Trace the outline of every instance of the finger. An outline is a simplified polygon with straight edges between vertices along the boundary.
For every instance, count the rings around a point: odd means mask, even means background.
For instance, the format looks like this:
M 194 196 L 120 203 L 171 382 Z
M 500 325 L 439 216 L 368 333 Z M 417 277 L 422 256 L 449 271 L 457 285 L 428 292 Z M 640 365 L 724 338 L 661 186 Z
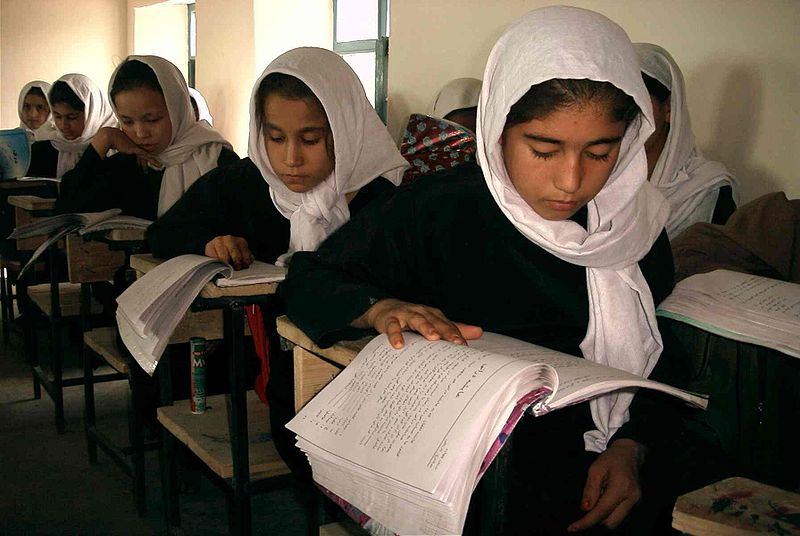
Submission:
M 580 507 L 584 511 L 588 511 L 594 508 L 602 493 L 605 482 L 608 473 L 595 463 L 588 470 L 586 482 L 584 486 Z
M 637 501 L 632 499 L 627 499 L 619 503 L 615 509 L 608 515 L 603 523 L 608 529 L 616 529 L 625 519 L 635 505 Z
M 407 319 L 408 328 L 418 333 L 427 339 L 433 341 L 442 339 L 442 335 L 434 325 L 432 321 L 422 313 L 411 313 Z
M 230 264 L 238 271 L 241 267 L 241 257 L 242 259 L 241 253 L 236 245 L 229 245 L 228 248 L 229 254 L 231 259 Z
M 394 348 L 399 349 L 404 346 L 404 340 L 402 334 L 403 329 L 399 320 L 395 317 L 390 317 L 385 324 L 385 332 L 387 335 L 389 342 Z
M 454 324 L 458 329 L 462 337 L 466 340 L 472 340 L 479 339 L 483 335 L 483 331 L 481 327 L 472 325 L 455 322 Z
M 216 242 L 215 245 L 216 258 L 221 261 L 226 263 L 230 263 L 231 259 L 227 248 L 220 242 Z
M 582 518 L 568 527 L 568 531 L 579 531 L 587 529 L 605 521 L 614 510 L 626 499 L 625 495 L 616 490 L 607 489 L 597 501 L 596 505 Z

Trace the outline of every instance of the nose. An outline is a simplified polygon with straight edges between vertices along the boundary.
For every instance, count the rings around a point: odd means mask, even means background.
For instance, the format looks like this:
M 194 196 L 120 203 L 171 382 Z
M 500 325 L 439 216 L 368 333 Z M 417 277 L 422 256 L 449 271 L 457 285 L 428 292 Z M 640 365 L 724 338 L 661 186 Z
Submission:
M 559 169 L 553 185 L 560 191 L 571 194 L 576 192 L 580 189 L 583 175 L 580 158 L 576 157 L 569 157 L 564 159 L 564 165 Z
M 142 123 L 137 123 L 134 127 L 134 133 L 138 139 L 145 139 L 149 137 L 149 129 Z
M 285 144 L 284 163 L 287 167 L 298 167 L 302 165 L 303 161 L 302 150 L 299 143 L 295 141 L 289 141 Z

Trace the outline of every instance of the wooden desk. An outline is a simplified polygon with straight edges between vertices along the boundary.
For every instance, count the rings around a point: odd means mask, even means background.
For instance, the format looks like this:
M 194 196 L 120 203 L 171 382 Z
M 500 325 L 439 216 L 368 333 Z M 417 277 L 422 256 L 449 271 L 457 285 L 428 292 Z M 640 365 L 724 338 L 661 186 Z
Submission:
M 230 394 L 213 400 L 218 409 L 214 418 L 193 415 L 181 420 L 182 410 L 160 408 L 159 419 L 164 427 L 163 439 L 164 465 L 162 476 L 166 502 L 165 514 L 168 528 L 180 526 L 178 498 L 174 462 L 174 439 L 180 439 L 224 481 L 230 500 L 229 520 L 231 534 L 249 534 L 251 530 L 250 494 L 288 484 L 291 477 L 289 469 L 278 456 L 273 455 L 274 444 L 261 445 L 254 455 L 254 460 L 262 460 L 262 464 L 251 465 L 250 440 L 252 430 L 248 430 L 247 396 L 244 359 L 245 305 L 267 302 L 278 287 L 276 283 L 253 285 L 231 288 L 220 288 L 209 282 L 202 291 L 170 340 L 183 340 L 193 336 L 217 338 L 218 332 L 213 322 L 190 325 L 192 321 L 186 319 L 201 312 L 215 315 L 222 314 L 222 336 L 225 340 L 230 374 Z M 213 435 L 230 438 L 230 465 L 217 463 L 221 456 L 228 456 L 215 449 L 214 456 L 204 437 L 211 434 L 207 427 L 213 425 L 217 431 Z M 173 406 L 169 367 L 158 367 L 159 377 L 162 387 L 162 403 Z M 141 273 L 146 273 L 161 262 L 150 255 L 133 255 L 130 266 Z M 225 418 L 220 418 L 220 407 L 226 407 Z M 259 414 L 256 418 L 269 422 Z
M 298 328 L 285 316 L 281 316 L 276 321 L 278 334 L 293 348 L 294 374 L 295 412 L 299 411 L 304 405 L 328 384 L 339 372 L 353 360 L 358 353 L 372 338 L 368 337 L 355 341 L 341 341 L 326 349 L 321 348 L 312 342 L 310 338 Z

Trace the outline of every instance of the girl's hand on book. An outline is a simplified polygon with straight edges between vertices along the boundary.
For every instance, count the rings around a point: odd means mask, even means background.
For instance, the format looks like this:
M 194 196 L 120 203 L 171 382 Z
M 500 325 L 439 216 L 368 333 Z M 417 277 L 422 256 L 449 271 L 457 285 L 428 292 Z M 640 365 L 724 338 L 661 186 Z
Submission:
M 102 127 L 92 139 L 92 145 L 102 159 L 104 159 L 109 150 L 115 150 L 121 153 L 136 155 L 140 165 L 144 168 L 151 163 L 156 166 L 160 165 L 157 159 L 151 155 L 144 149 L 132 141 L 121 129 L 114 127 Z
M 618 527 L 641 497 L 641 489 L 639 483 L 639 467 L 642 461 L 643 447 L 638 443 L 629 439 L 619 439 L 610 444 L 606 450 L 595 461 L 589 468 L 580 508 L 588 513 L 569 526 L 567 531 L 574 532 L 582 531 L 601 523 L 611 530 Z
M 206 256 L 214 258 L 231 265 L 237 270 L 246 268 L 253 263 L 254 259 L 247 242 L 244 238 L 228 235 L 224 236 L 217 236 L 206 244 L 204 252 Z
M 423 305 L 409 303 L 394 299 L 385 299 L 376 303 L 359 318 L 353 322 L 353 327 L 371 327 L 381 333 L 387 334 L 390 343 L 395 349 L 404 347 L 403 331 L 415 331 L 429 340 L 445 340 L 458 344 L 466 344 L 466 340 L 477 339 L 483 334 L 480 327 L 450 321 L 439 309 Z

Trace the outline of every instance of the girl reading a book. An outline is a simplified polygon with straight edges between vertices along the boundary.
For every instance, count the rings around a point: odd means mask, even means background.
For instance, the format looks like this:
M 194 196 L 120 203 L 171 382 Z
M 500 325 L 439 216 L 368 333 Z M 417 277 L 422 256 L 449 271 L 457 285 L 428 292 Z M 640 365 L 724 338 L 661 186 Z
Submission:
M 62 212 L 94 212 L 118 207 L 126 214 L 152 220 L 167 211 L 200 176 L 222 164 L 236 162 L 238 158 L 227 141 L 207 124 L 196 120 L 191 104 L 187 85 L 181 72 L 169 61 L 157 56 L 130 56 L 113 72 L 109 86 L 109 95 L 120 126 L 101 128 L 74 169 L 63 177 L 60 197 L 55 208 Z M 112 150 L 117 153 L 108 156 Z
M 56 129 L 41 134 L 40 140 L 34 143 L 31 148 L 31 162 L 28 172 L 29 176 L 52 177 L 61 177 L 75 166 L 99 129 L 114 123 L 112 111 L 100 89 L 91 79 L 81 74 L 66 74 L 53 83 L 48 96 L 49 103 Z
M 623 29 L 599 14 L 577 8 L 553 7 L 533 11 L 509 27 L 492 50 L 484 73 L 477 128 L 479 162 L 416 181 L 341 228 L 316 251 L 297 253 L 278 292 L 286 303 L 289 317 L 319 346 L 328 346 L 341 339 L 363 336 L 366 328 L 387 334 L 394 347 L 403 347 L 403 330 L 415 331 L 432 340 L 445 339 L 460 345 L 490 330 L 676 385 L 675 359 L 658 360 L 664 346 L 654 308 L 673 288 L 672 261 L 664 227 L 669 210 L 665 199 L 648 183 L 644 143 L 654 127 L 651 109 L 632 46 Z M 646 530 L 631 512 L 642 496 L 639 474 L 646 471 L 661 440 L 673 432 L 675 409 L 652 394 L 619 392 L 537 418 L 523 417 L 512 436 L 506 527 L 511 534 L 548 534 L 625 525 L 635 530 Z
M 406 163 L 366 97 L 358 77 L 341 57 L 327 50 L 315 48 L 298 48 L 281 55 L 269 65 L 255 84 L 250 106 L 249 156 L 232 166 L 218 169 L 204 177 L 168 212 L 150 227 L 147 233 L 152 252 L 163 258 L 187 253 L 204 254 L 232 264 L 236 269 L 248 266 L 254 258 L 270 263 L 287 264 L 294 252 L 313 250 L 331 233 L 374 198 L 398 184 Z
M 40 139 L 42 135 L 50 131 L 54 128 L 52 124 L 50 108 L 47 98 L 47 94 L 51 88 L 51 84 L 40 80 L 35 80 L 25 84 L 20 92 L 18 102 L 18 113 L 20 120 L 20 128 L 25 129 L 29 139 L 29 143 L 33 143 L 35 140 Z

